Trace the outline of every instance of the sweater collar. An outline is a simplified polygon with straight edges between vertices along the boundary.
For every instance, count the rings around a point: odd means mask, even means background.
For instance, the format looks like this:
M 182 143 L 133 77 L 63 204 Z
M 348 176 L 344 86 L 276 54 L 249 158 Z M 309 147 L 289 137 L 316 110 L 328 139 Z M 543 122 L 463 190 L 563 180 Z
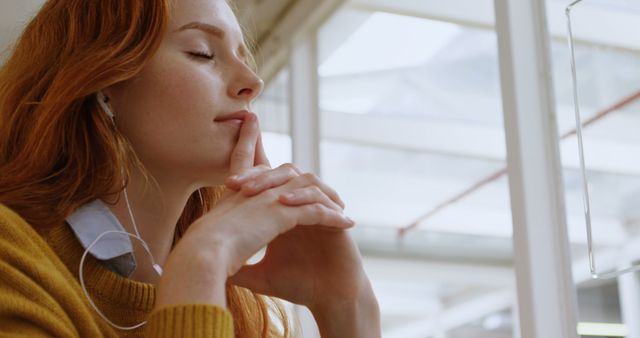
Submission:
M 127 232 L 112 212 L 99 198 L 93 201 L 82 206 L 68 216 L 66 220 L 84 249 L 86 249 L 102 234 L 107 231 L 118 231 Z M 131 240 L 129 236 L 123 233 L 109 233 L 101 237 L 90 249 L 89 253 L 102 262 L 111 270 L 123 276 L 128 277 L 135 270 L 136 266 Z

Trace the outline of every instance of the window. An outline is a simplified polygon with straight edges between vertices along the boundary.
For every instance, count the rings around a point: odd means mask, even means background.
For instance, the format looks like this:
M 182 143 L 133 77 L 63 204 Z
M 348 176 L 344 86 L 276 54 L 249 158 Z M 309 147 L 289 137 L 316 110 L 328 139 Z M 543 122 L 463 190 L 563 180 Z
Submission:
M 441 333 L 453 337 L 502 337 L 511 335 L 513 282 L 509 193 L 505 167 L 505 143 L 495 29 L 490 26 L 461 23 L 455 4 L 429 1 L 430 6 L 415 2 L 379 1 L 351 1 L 332 16 L 318 32 L 319 58 L 321 137 L 321 172 L 324 180 L 339 191 L 347 204 L 347 213 L 359 224 L 353 233 L 364 255 L 365 265 L 381 305 L 384 337 L 427 337 Z M 483 14 L 494 10 L 491 0 L 472 4 Z

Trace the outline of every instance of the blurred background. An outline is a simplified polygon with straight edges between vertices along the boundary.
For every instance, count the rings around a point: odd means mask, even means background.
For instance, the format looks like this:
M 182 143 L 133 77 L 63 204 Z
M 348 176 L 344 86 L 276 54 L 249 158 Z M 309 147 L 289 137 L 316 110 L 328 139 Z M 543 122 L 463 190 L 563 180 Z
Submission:
M 338 191 L 347 204 L 346 213 L 359 224 L 352 232 L 360 248 L 382 311 L 383 338 L 415 338 L 517 337 L 516 293 L 513 267 L 512 220 L 506 164 L 506 154 L 494 5 L 491 0 L 343 0 L 240 0 L 236 2 L 240 19 L 255 44 L 258 70 L 268 85 L 254 108 L 262 122 L 266 150 L 274 166 L 297 159 Z M 637 0 L 584 0 L 572 12 L 581 114 L 583 120 L 594 119 L 584 130 L 584 147 L 592 200 L 593 236 L 599 269 L 604 270 L 635 262 L 638 255 L 619 256 L 620 248 L 635 248 L 640 230 L 640 4 Z M 546 0 L 567 218 L 579 312 L 578 332 L 585 337 L 633 337 L 640 313 L 637 275 L 634 283 L 591 280 L 588 267 L 583 202 L 571 88 L 565 10 L 569 0 Z M 0 4 L 0 46 L 5 52 L 43 1 L 3 0 Z M 306 338 L 319 337 L 307 312 L 297 308 Z

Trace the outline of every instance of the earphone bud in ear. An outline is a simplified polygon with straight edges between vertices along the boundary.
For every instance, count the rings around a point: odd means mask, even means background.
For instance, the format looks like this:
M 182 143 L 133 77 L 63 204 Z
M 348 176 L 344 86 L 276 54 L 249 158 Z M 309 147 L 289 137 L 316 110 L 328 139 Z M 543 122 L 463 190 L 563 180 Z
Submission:
M 104 94 L 100 90 L 97 94 L 97 100 L 99 104 L 107 115 L 109 117 L 114 120 L 114 114 L 107 104 L 107 99 Z

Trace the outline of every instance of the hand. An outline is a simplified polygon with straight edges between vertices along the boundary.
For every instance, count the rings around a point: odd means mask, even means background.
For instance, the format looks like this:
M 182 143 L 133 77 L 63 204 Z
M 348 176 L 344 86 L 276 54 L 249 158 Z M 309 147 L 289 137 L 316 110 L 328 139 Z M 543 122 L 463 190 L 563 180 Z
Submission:
M 224 285 L 228 277 L 235 274 L 252 255 L 279 235 L 299 225 L 319 225 L 343 229 L 350 227 L 354 224 L 332 205 L 303 179 L 298 179 L 252 196 L 246 196 L 241 192 L 228 191 L 214 208 L 192 224 L 168 257 L 160 283 L 158 303 L 162 305 L 180 303 L 208 302 L 224 306 Z M 256 163 L 256 148 L 259 138 L 259 131 L 255 115 L 249 113 L 246 117 L 240 132 L 240 137 L 231 157 L 231 172 L 239 172 L 242 168 L 253 167 Z M 285 205 L 279 202 L 281 196 L 294 192 L 305 192 L 307 203 L 295 206 Z
M 252 168 L 241 170 L 238 174 L 228 177 L 225 181 L 226 187 L 232 190 L 240 191 L 246 196 L 254 196 L 266 190 L 283 185 L 291 180 L 303 175 L 309 186 L 314 186 L 312 190 L 293 192 L 290 196 L 285 195 L 281 197 L 281 202 L 288 205 L 301 205 L 311 197 L 308 193 L 319 189 L 316 193 L 326 195 L 319 197 L 326 202 L 325 205 L 329 207 L 336 207 L 343 211 L 345 207 L 344 203 L 335 191 L 319 179 L 316 175 L 309 173 L 305 174 L 293 164 L 287 163 L 275 169 L 271 169 L 268 165 L 259 165 Z
M 369 283 L 363 270 L 360 255 L 355 244 L 348 234 L 344 230 L 330 231 L 337 228 L 320 228 L 296 227 L 270 243 L 264 258 L 258 264 L 243 267 L 240 272 L 229 280 L 233 283 L 263 294 L 271 295 L 314 308 L 323 307 L 334 300 L 347 301 L 354 301 L 363 297 L 371 296 Z M 298 206 L 315 201 L 310 192 L 313 191 L 324 204 L 340 212 L 346 207 L 336 192 L 313 174 L 303 174 L 301 170 L 291 164 L 285 164 L 273 170 L 265 165 L 242 169 L 225 181 L 227 188 L 241 192 L 246 196 L 253 196 L 295 180 L 303 180 L 308 183 L 301 184 L 312 188 L 289 197 L 283 196 L 278 200 L 285 205 Z
M 328 232 L 331 228 L 322 228 L 296 227 L 270 243 L 265 256 L 258 264 L 244 267 L 230 279 L 232 283 L 249 288 L 256 292 L 279 297 L 295 303 L 307 305 L 311 309 L 323 337 L 380 337 L 380 318 L 378 305 L 368 280 L 363 270 L 359 254 L 352 240 L 345 231 L 339 229 L 337 233 Z M 319 180 L 315 175 L 302 174 L 301 170 L 291 164 L 285 164 L 275 169 L 262 165 L 243 170 L 240 174 L 229 177 L 225 182 L 228 188 L 252 196 L 295 179 L 303 175 L 316 187 L 333 201 L 334 208 L 344 209 L 344 204 L 335 191 Z M 304 204 L 305 196 L 295 198 L 281 198 L 279 202 L 290 205 Z

